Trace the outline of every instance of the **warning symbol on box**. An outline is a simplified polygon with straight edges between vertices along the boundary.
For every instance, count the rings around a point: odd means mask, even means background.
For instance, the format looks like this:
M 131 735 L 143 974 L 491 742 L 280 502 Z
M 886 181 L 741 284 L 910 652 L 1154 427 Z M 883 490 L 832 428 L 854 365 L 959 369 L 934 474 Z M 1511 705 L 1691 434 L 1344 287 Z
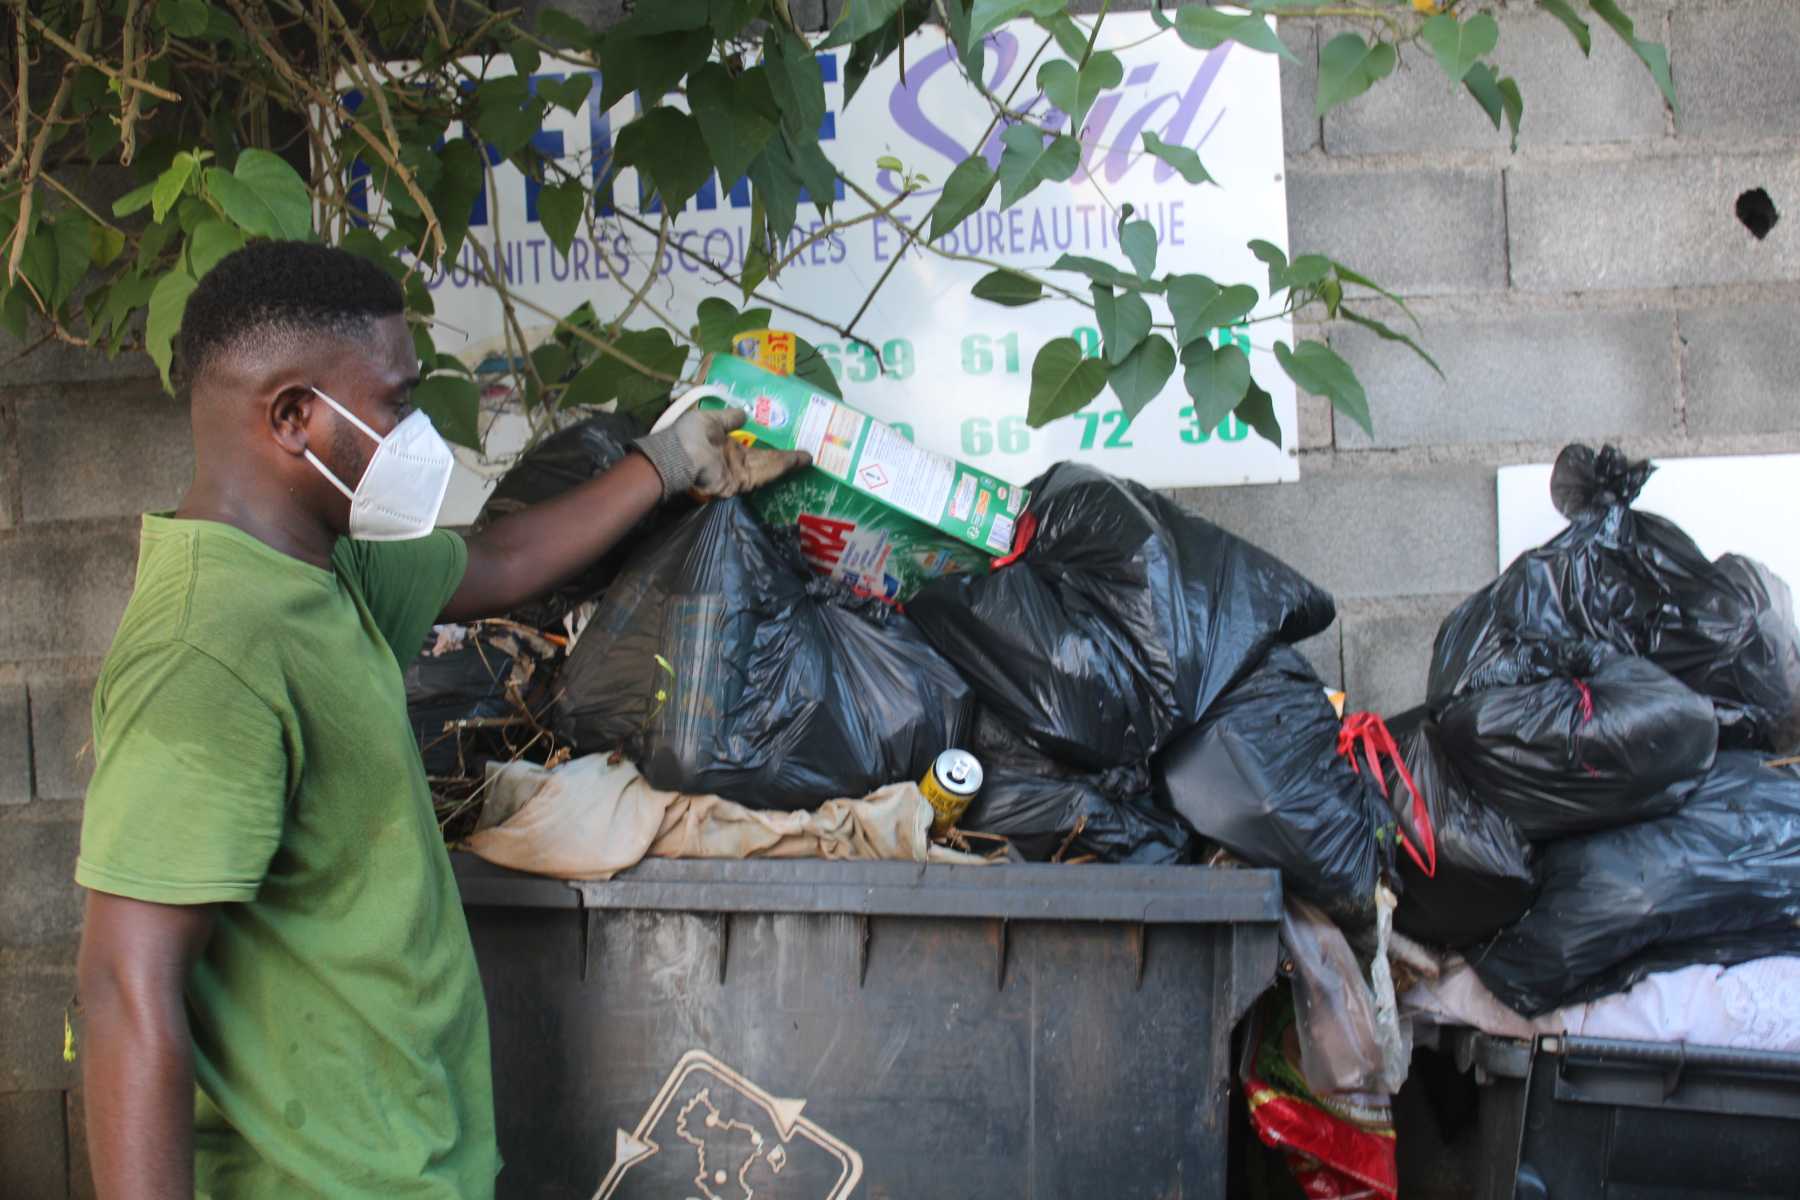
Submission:
M 870 464 L 861 470 L 858 477 L 863 486 L 869 490 L 878 490 L 885 487 L 888 483 L 888 478 L 882 467 L 878 464 Z

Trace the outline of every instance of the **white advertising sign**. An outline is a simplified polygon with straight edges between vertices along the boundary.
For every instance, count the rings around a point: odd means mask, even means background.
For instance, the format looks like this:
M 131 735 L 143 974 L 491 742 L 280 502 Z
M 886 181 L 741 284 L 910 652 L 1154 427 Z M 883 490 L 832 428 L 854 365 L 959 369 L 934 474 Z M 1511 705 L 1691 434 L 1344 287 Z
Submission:
M 900 193 L 899 177 L 875 164 L 889 155 L 932 181 L 887 219 L 868 219 L 806 249 L 761 291 L 778 302 L 771 323 L 813 341 L 835 364 L 846 400 L 932 448 L 1018 483 L 1062 459 L 1077 459 L 1158 487 L 1278 481 L 1298 478 L 1294 387 L 1273 359 L 1273 343 L 1291 337 L 1289 322 L 1278 317 L 1220 333 L 1248 349 L 1256 379 L 1270 392 L 1286 445 L 1275 448 L 1232 417 L 1211 430 L 1198 427 L 1178 369 L 1165 390 L 1129 423 L 1109 390 L 1085 411 L 1033 431 L 1025 423 L 1033 355 L 1047 340 L 1070 336 L 1098 351 L 1092 312 L 1064 299 L 1011 309 L 970 297 L 970 286 L 997 263 L 1042 270 L 1067 253 L 1130 267 L 1114 235 L 1118 207 L 1129 202 L 1158 232 L 1157 274 L 1201 272 L 1224 282 L 1266 283 L 1266 270 L 1244 246 L 1257 237 L 1286 249 L 1287 231 L 1278 61 L 1233 43 L 1202 52 L 1156 30 L 1147 13 L 1107 17 L 1100 40 L 1124 61 L 1125 84 L 1094 107 L 1083 133 L 1083 164 L 1068 182 L 1042 184 L 1011 211 L 979 211 L 936 243 L 956 259 L 914 248 L 902 256 L 903 230 L 925 217 L 954 165 L 978 150 L 997 163 L 1002 146 L 988 103 L 962 79 L 943 31 L 930 26 L 909 39 L 903 56 L 894 56 L 864 81 L 851 104 L 843 103 L 843 48 L 819 53 L 827 93 L 826 151 L 849 178 L 885 202 Z M 670 245 L 655 263 L 656 235 L 602 210 L 596 240 L 579 237 L 567 256 L 554 250 L 536 219 L 534 186 L 504 163 L 469 235 L 495 246 L 516 290 L 559 314 L 588 299 L 603 316 L 616 312 L 652 269 L 658 274 L 646 297 L 654 309 L 685 325 L 705 295 L 742 299 L 708 264 L 736 272 L 746 244 L 751 199 L 746 183 L 726 191 L 713 179 L 674 221 Z M 636 112 L 636 97 L 597 113 L 597 85 L 580 113 L 551 108 L 537 145 L 583 171 L 604 164 L 619 126 Z M 498 343 L 500 309 L 465 248 L 461 262 L 430 280 L 440 320 L 467 335 L 462 354 Z M 990 87 L 1003 97 L 1022 81 L 1012 104 L 1045 124 L 1068 123 L 1037 90 L 1031 59 L 1045 35 L 1031 23 L 1013 23 L 989 36 L 986 63 Z M 1145 131 L 1198 151 L 1218 186 L 1192 186 L 1141 147 Z M 889 270 L 890 276 L 854 330 L 881 348 L 884 371 L 868 351 L 783 305 L 844 325 Z M 832 209 L 839 221 L 873 211 L 848 190 Z M 612 189 L 621 205 L 638 195 L 635 170 L 625 170 Z M 796 241 L 818 226 L 817 210 L 803 202 Z M 1071 290 L 1088 294 L 1083 275 L 1056 273 Z M 439 332 L 440 349 L 459 351 L 457 336 Z M 1267 297 L 1253 319 L 1280 310 Z

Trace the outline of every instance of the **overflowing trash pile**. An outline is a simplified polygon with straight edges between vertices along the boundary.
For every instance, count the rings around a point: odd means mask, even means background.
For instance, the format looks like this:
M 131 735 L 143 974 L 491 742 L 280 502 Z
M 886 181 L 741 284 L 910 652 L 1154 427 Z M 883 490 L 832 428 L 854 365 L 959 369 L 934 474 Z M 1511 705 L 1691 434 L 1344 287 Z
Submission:
M 1759 564 L 1731 555 L 1711 561 L 1671 522 L 1630 508 L 1649 467 L 1574 445 L 1556 463 L 1552 492 L 1570 527 L 1462 603 L 1438 631 L 1423 706 L 1391 718 L 1343 712 L 1296 646 L 1335 620 L 1332 597 L 1280 561 L 1143 486 L 1062 462 L 1030 483 L 1006 554 L 993 559 L 925 524 L 884 542 L 884 518 L 835 532 L 855 539 L 822 556 L 819 530 L 851 511 L 830 488 L 796 489 L 780 507 L 735 498 L 658 514 L 594 571 L 528 611 L 462 630 L 438 630 L 406 681 L 448 838 L 504 864 L 572 878 L 604 879 L 647 855 L 885 857 L 913 860 L 1236 864 L 1279 869 L 1287 897 L 1283 983 L 1259 1012 L 1241 1065 L 1255 1129 L 1320 1196 L 1395 1194 L 1389 1098 L 1405 1078 L 1415 1029 L 1465 1021 L 1513 1031 L 1667 971 L 1800 954 L 1800 761 L 1800 650 L 1787 587 Z M 491 513 L 542 500 L 611 466 L 636 431 L 606 414 L 564 431 L 524 457 L 490 502 Z

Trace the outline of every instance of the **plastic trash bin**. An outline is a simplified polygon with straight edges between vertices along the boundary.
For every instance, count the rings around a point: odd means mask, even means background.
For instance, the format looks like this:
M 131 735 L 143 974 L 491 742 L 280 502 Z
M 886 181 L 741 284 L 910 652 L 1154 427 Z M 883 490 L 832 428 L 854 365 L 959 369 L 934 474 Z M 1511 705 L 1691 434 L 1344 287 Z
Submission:
M 1280 900 L 1279 877 L 1271 871 L 1115 866 L 924 867 L 893 863 L 649 861 L 609 883 L 574 885 L 511 873 L 458 853 L 456 868 L 489 1003 L 504 1197 L 667 1197 L 676 1200 L 825 1200 L 840 1197 L 1224 1197 L 1233 1027 L 1275 975 Z
M 1561 1035 L 1541 1037 L 1535 1044 L 1463 1030 L 1446 1036 L 1458 1067 L 1474 1074 L 1479 1090 L 1477 1191 L 1480 1200 L 1770 1200 L 1800 1196 L 1800 1053 Z

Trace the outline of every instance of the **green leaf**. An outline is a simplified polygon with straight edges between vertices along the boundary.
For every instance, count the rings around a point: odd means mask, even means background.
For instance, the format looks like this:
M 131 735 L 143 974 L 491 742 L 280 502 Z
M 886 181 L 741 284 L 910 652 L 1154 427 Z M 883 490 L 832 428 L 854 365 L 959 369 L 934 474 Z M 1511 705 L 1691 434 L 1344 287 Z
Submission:
M 1147 279 L 1154 274 L 1157 255 L 1157 241 L 1154 227 L 1149 221 L 1138 220 L 1126 222 L 1121 228 L 1118 235 L 1121 248 L 1132 262 L 1139 276 Z
M 1463 81 L 1465 88 L 1484 110 L 1496 129 L 1500 129 L 1503 116 L 1511 128 L 1511 149 L 1517 150 L 1518 132 L 1522 111 L 1522 98 L 1515 79 L 1498 79 L 1493 69 L 1487 62 L 1474 63 Z
M 110 265 L 123 253 L 125 238 L 123 231 L 110 227 L 97 227 L 97 235 L 94 242 L 91 258 L 94 266 L 103 268 Z
M 750 164 L 749 175 L 753 189 L 753 205 L 760 203 L 765 209 L 769 228 L 777 239 L 785 239 L 794 228 L 801 184 L 790 155 L 785 136 L 770 140 L 763 152 Z
M 203 0 L 160 0 L 156 9 L 156 18 L 173 36 L 181 38 L 194 38 L 204 34 L 209 26 L 209 5 Z
M 900 10 L 904 0 L 844 0 L 842 10 L 828 37 L 820 45 L 821 49 L 850 44 L 870 34 L 880 32 L 893 21 Z
M 1181 40 L 1198 49 L 1212 49 L 1228 41 L 1235 41 L 1254 50 L 1273 53 L 1297 63 L 1298 59 L 1280 38 L 1264 15 L 1257 13 L 1235 13 L 1198 4 L 1189 4 L 1178 10 L 1175 19 L 1175 28 Z
M 658 106 L 623 127 L 616 138 L 614 160 L 618 166 L 635 165 L 671 212 L 678 212 L 712 175 L 712 164 L 707 154 L 700 126 L 692 116 L 667 106 Z
M 1427 20 L 1421 28 L 1420 35 L 1435 56 L 1441 68 L 1452 83 L 1462 82 L 1472 66 L 1492 51 L 1498 43 L 1499 29 L 1496 20 L 1488 13 L 1479 13 L 1462 24 L 1451 13 L 1440 13 Z
M 200 160 L 194 154 L 184 151 L 176 154 L 168 167 L 159 176 L 152 187 L 152 216 L 155 221 L 162 222 L 184 192 L 189 181 L 199 166 Z
M 1261 239 L 1253 239 L 1246 244 L 1255 256 L 1267 266 L 1268 270 L 1269 291 L 1271 295 L 1286 288 L 1287 260 L 1285 253 L 1272 243 Z
M 1044 181 L 1064 181 L 1072 176 L 1080 163 L 1081 143 L 1067 135 L 1057 135 L 1047 141 L 1038 129 L 1029 125 L 1017 124 L 1006 129 L 1002 135 L 1004 149 L 998 167 L 1002 208 L 1009 208 Z
M 536 17 L 537 33 L 546 40 L 572 48 L 591 49 L 597 40 L 594 31 L 578 19 L 552 8 L 546 7 L 539 10 Z
M 761 190 L 752 192 L 752 202 L 744 265 L 739 280 L 742 297 L 747 302 L 756 289 L 767 279 L 771 264 L 768 248 L 767 220 Z
M 796 348 L 795 377 L 806 382 L 817 390 L 837 398 L 842 399 L 841 388 L 828 362 L 816 347 L 803 338 L 796 337 Z
M 542 64 L 542 55 L 533 43 L 522 38 L 515 38 L 508 44 L 507 49 L 514 65 L 515 71 L 519 76 L 528 77 L 536 74 Z
M 1197 152 L 1185 146 L 1166 143 L 1153 132 L 1145 131 L 1142 136 L 1143 144 L 1147 152 L 1174 168 L 1187 183 L 1197 186 L 1204 183 L 1215 182 L 1205 168 Z
M 589 185 L 582 178 L 575 178 L 541 189 L 538 198 L 538 214 L 546 234 L 555 248 L 561 253 L 567 254 L 579 227 L 591 194 Z
M 1397 61 L 1396 51 L 1390 43 L 1378 42 L 1372 47 L 1358 33 L 1346 32 L 1335 37 L 1322 48 L 1320 55 L 1316 111 L 1321 116 L 1333 108 L 1359 96 L 1393 71 Z
M 1160 294 L 1164 289 L 1164 282 L 1142 278 L 1103 261 L 1084 256 L 1064 254 L 1051 266 L 1052 270 L 1064 270 L 1080 272 L 1092 281 L 1128 290 Z
M 1123 362 L 1112 367 L 1108 374 L 1108 383 L 1118 399 L 1128 418 L 1134 418 L 1166 385 L 1176 366 L 1176 352 L 1168 341 L 1160 335 L 1151 335 L 1137 344 Z
M 617 382 L 621 369 L 615 360 L 604 354 L 584 367 L 564 388 L 558 405 L 559 409 L 598 407 L 615 398 Z
M 482 449 L 479 424 L 480 410 L 480 390 L 472 380 L 455 374 L 436 374 L 422 380 L 412 393 L 412 404 L 426 413 L 439 434 L 452 443 L 478 451 Z
M 708 297 L 699 302 L 697 316 L 699 339 L 702 351 L 714 353 L 732 353 L 735 338 L 743 332 L 768 328 L 772 309 L 765 307 L 740 311 L 728 301 L 715 297 Z
M 666 329 L 659 328 L 622 332 L 615 341 L 617 348 L 652 370 L 671 376 L 680 376 L 688 355 L 687 347 L 676 342 Z M 670 382 L 640 373 L 634 368 L 621 364 L 617 387 L 620 409 L 634 416 L 643 416 L 648 408 L 667 396 L 673 386 Z
M 124 217 L 143 209 L 151 204 L 156 186 L 155 180 L 131 190 L 114 202 L 112 209 L 114 217 Z
M 746 175 L 750 163 L 776 133 L 781 116 L 770 88 L 768 71 L 758 66 L 735 78 L 720 63 L 708 63 L 688 78 L 689 107 L 702 132 L 705 145 L 717 167 L 723 190 L 728 190 Z
M 655 102 L 708 60 L 714 43 L 709 29 L 702 27 L 649 36 L 630 36 L 622 25 L 609 32 L 601 42 L 601 107 L 609 110 L 632 91 L 642 92 L 646 106 Z M 645 15 L 661 5 L 642 5 L 636 15 Z
M 709 0 L 709 23 L 714 33 L 721 38 L 728 38 L 737 34 L 763 8 L 763 0 Z
M 157 283 L 149 298 L 145 332 L 145 348 L 158 368 L 164 388 L 173 393 L 170 373 L 173 340 L 179 329 L 188 299 L 198 282 L 183 270 L 176 270 L 162 277 Z
M 177 231 L 174 222 L 148 225 L 140 235 L 135 263 L 135 269 L 140 273 L 146 273 L 156 266 L 160 257 L 168 243 Z
M 1239 320 L 1254 308 L 1259 298 L 1255 288 L 1241 284 L 1223 288 L 1208 277 L 1196 273 L 1172 277 L 1168 282 L 1169 307 L 1176 323 L 1177 337 L 1185 352 L 1190 343 L 1205 336 L 1213 328 L 1228 326 Z
M 1339 281 L 1344 284 L 1363 287 L 1378 294 L 1402 310 L 1413 323 L 1416 328 L 1420 328 L 1417 318 L 1403 299 L 1374 281 L 1340 262 L 1333 261 L 1331 265 L 1334 273 Z
M 1372 426 L 1366 396 L 1352 369 L 1336 352 L 1322 342 L 1304 340 L 1291 350 L 1284 341 L 1275 344 L 1275 354 L 1279 363 L 1296 385 L 1313 394 L 1328 398 L 1337 410 L 1343 412 L 1372 436 Z
M 1337 315 L 1373 332 L 1382 339 L 1406 346 L 1433 369 L 1441 379 L 1445 375 L 1436 360 L 1411 337 L 1393 329 L 1384 323 L 1340 305 Z
M 249 148 L 241 152 L 231 174 L 212 167 L 205 172 L 206 189 L 227 216 L 249 235 L 283 239 L 311 239 L 313 231 L 312 201 L 306 185 L 297 172 L 276 154 L 262 149 Z
M 838 177 L 836 167 L 814 140 L 797 147 L 790 145 L 793 168 L 807 189 L 810 200 L 823 216 L 835 201 L 835 190 Z
M 26 335 L 29 312 L 29 303 L 23 288 L 13 287 L 0 294 L 0 328 L 16 341 L 23 341 Z
M 537 94 L 552 105 L 573 113 L 578 112 L 592 88 L 592 77 L 584 73 L 577 73 L 560 80 L 548 77 L 541 78 L 536 82 Z
M 524 74 L 485 80 L 477 88 L 475 125 L 477 132 L 505 158 L 510 158 L 525 147 L 540 127 L 545 109 L 545 100 L 530 95 L 528 79 Z
M 1540 6 L 1553 15 L 1564 24 L 1579 46 L 1584 56 L 1591 54 L 1591 34 L 1589 26 L 1580 18 L 1566 0 L 1539 0 Z
M 1233 411 L 1238 419 L 1279 450 L 1283 445 L 1281 429 L 1273 410 L 1272 398 L 1253 378 L 1248 385 L 1244 398 Z
M 438 182 L 426 192 L 438 217 L 445 240 L 444 259 L 454 262 L 463 244 L 474 205 L 484 188 L 485 166 L 481 152 L 466 137 L 449 140 L 438 152 L 440 167 Z
M 705 30 L 711 17 L 709 0 L 655 0 L 654 3 L 636 5 L 631 15 L 618 28 L 628 36 L 636 38 L 682 31 Z
M 1231 413 L 1243 399 L 1251 381 L 1249 362 L 1242 350 L 1235 345 L 1216 348 L 1208 341 L 1201 339 L 1188 344 L 1182 351 L 1185 387 L 1195 406 L 1195 421 L 1200 429 L 1212 430 Z
M 210 219 L 201 223 L 189 237 L 185 246 L 189 269 L 196 279 L 201 278 L 221 259 L 244 245 L 244 239 L 240 231 L 222 220 Z
M 1004 22 L 1024 16 L 1052 17 L 1066 8 L 1066 0 L 973 0 L 970 15 L 970 37 L 976 39 L 984 37 Z
M 1671 109 L 1678 109 L 1667 50 L 1661 44 L 1637 38 L 1632 20 L 1611 0 L 1589 0 L 1589 6 L 1632 50 L 1646 66 Z
M 976 154 L 966 159 L 953 169 L 931 211 L 930 239 L 934 241 L 977 211 L 985 204 L 999 178 L 983 156 Z
M 1054 420 L 1078 411 L 1095 398 L 1106 385 L 1108 372 L 1101 359 L 1085 357 L 1080 345 L 1071 337 L 1062 337 L 1047 342 L 1035 356 L 1032 367 L 1027 419 L 1028 427 L 1038 428 Z
M 795 142 L 816 141 L 827 108 L 822 74 L 812 50 L 791 32 L 773 21 L 764 39 L 764 66 L 773 97 L 780 112 L 782 128 Z
M 1117 87 L 1123 82 L 1124 72 L 1121 60 L 1111 52 L 1099 52 L 1092 55 L 1084 66 L 1079 67 L 1060 59 L 1043 63 L 1037 74 L 1037 84 L 1053 104 L 1070 118 L 1071 132 L 1079 136 L 1089 109 L 1104 91 Z
M 99 227 L 78 211 L 69 210 L 59 214 L 52 232 L 56 255 L 56 280 L 50 305 L 54 311 L 72 296 L 91 266 Z
M 1035 17 L 1037 24 L 1053 37 L 1062 53 L 1071 59 L 1078 61 L 1085 55 L 1090 38 L 1088 33 L 1067 13 L 1059 12 L 1052 15 Z M 960 7 L 953 0 L 946 4 L 946 12 Z
M 985 275 L 972 286 L 971 293 L 974 297 L 1009 307 L 1016 307 L 1031 304 L 1043 297 L 1042 285 L 1036 280 L 1005 269 L 996 269 Z
M 1121 363 L 1140 345 L 1151 330 L 1153 318 L 1150 308 L 1140 295 L 1130 291 L 1116 293 L 1105 284 L 1093 284 L 1091 290 L 1094 297 L 1096 318 L 1106 358 L 1113 366 Z

